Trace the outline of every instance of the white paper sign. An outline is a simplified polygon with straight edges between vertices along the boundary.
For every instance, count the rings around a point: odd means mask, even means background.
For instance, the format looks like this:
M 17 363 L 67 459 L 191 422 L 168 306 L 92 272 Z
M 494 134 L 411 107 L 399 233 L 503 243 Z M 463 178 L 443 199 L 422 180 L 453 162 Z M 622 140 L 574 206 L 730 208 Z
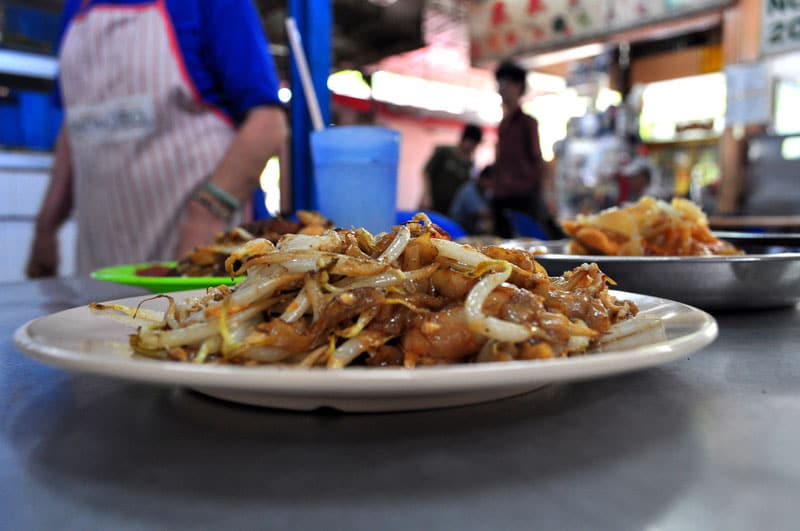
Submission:
M 762 0 L 761 35 L 761 49 L 762 55 L 770 54 L 792 50 L 800 49 L 800 0 Z
M 771 100 L 770 80 L 767 67 L 761 62 L 746 64 L 736 64 L 725 67 L 726 83 L 726 125 L 768 123 L 771 118 L 772 107 Z

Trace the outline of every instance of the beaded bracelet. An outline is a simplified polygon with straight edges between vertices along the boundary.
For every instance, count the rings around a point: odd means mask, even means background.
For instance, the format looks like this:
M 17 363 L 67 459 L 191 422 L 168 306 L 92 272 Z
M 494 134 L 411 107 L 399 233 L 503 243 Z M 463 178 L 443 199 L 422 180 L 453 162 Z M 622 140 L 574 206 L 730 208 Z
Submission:
M 235 211 L 229 210 L 227 206 L 222 204 L 211 195 L 200 189 L 198 189 L 192 194 L 191 199 L 197 202 L 205 208 L 215 217 L 223 221 L 227 224 L 231 222 Z
M 234 212 L 240 208 L 241 203 L 238 199 L 215 184 L 208 179 L 201 184 L 199 188 L 206 191 L 225 206 L 232 212 Z

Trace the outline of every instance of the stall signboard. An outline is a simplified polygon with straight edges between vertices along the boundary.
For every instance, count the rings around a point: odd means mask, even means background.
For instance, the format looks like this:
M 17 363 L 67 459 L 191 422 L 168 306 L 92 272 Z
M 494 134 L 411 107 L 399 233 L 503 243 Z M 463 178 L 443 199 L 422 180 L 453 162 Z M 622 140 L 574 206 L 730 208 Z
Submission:
M 800 0 L 762 0 L 761 33 L 761 54 L 766 55 L 800 49 Z
M 732 0 L 472 0 L 470 17 L 470 39 L 472 60 L 476 63 L 492 61 L 607 36 L 618 31 L 634 28 L 676 17 L 693 14 L 729 4 Z M 788 3 L 795 0 L 784 0 Z

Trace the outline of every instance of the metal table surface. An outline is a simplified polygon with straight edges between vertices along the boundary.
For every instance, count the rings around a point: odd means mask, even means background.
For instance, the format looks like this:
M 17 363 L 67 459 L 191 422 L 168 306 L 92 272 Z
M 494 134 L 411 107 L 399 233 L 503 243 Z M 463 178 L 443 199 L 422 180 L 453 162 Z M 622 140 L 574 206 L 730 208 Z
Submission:
M 800 510 L 800 310 L 796 308 L 746 313 L 717 314 L 721 334 L 714 344 L 689 357 L 654 369 L 611 378 L 548 387 L 517 398 L 468 407 L 396 414 L 345 415 L 333 412 L 295 413 L 226 404 L 183 389 L 144 385 L 61 371 L 32 361 L 15 350 L 10 335 L 27 319 L 90 302 L 137 294 L 137 290 L 80 278 L 0 284 L 0 529 L 16 529 L 414 529 L 796 529 Z

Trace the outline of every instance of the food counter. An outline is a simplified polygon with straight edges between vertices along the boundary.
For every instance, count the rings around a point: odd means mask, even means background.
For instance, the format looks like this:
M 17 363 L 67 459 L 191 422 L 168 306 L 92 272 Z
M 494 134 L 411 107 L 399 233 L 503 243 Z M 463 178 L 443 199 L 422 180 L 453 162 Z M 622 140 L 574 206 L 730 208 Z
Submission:
M 719 339 L 699 352 L 669 364 L 628 375 L 548 387 L 522 396 L 475 406 L 395 414 L 346 415 L 330 411 L 296 413 L 234 405 L 179 388 L 153 386 L 67 372 L 42 365 L 16 351 L 11 333 L 26 320 L 93 301 L 143 294 L 140 290 L 79 278 L 4 284 L 0 313 L 2 340 L 0 363 L 0 527 L 8 529 L 242 529 L 247 528 L 352 529 L 796 529 L 797 501 L 800 490 L 800 361 L 797 334 L 800 322 L 799 308 L 718 314 Z

